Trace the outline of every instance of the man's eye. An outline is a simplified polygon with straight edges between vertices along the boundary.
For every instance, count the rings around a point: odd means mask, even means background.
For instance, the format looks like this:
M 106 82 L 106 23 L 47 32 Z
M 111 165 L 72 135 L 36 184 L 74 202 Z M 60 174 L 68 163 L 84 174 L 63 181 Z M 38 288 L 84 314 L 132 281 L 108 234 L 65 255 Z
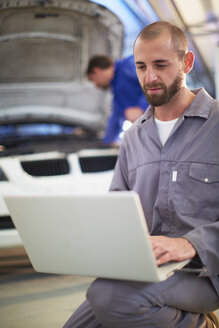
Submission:
M 159 64 L 155 65 L 158 67 L 156 68 L 164 68 L 168 66 L 168 65 Z
M 143 65 L 140 66 L 137 66 L 137 69 L 142 70 L 140 69 L 145 69 L 147 67 Z

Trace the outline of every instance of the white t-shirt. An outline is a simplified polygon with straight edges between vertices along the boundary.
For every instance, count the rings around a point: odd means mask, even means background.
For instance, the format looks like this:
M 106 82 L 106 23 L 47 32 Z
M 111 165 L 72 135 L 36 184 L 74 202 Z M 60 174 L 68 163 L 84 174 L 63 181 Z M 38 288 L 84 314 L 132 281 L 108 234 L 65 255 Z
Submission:
M 162 121 L 158 120 L 155 116 L 155 122 L 157 126 L 158 132 L 159 137 L 162 144 L 163 145 L 164 145 L 176 122 L 177 122 L 178 118 L 175 119 L 170 121 Z

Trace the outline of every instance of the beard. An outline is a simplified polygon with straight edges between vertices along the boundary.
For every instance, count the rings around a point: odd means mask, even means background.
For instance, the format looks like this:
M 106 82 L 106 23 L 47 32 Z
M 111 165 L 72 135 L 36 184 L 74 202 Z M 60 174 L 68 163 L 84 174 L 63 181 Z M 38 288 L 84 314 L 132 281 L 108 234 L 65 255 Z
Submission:
M 169 87 L 162 83 L 156 83 L 156 82 L 149 84 L 144 84 L 142 88 L 143 92 L 145 95 L 148 102 L 149 103 L 153 106 L 158 107 L 163 105 L 169 102 L 176 93 L 178 92 L 182 85 L 183 77 L 183 72 L 179 71 L 176 77 Z M 163 93 L 161 94 L 152 94 L 148 93 L 148 89 L 151 88 L 155 88 L 157 87 L 163 89 Z

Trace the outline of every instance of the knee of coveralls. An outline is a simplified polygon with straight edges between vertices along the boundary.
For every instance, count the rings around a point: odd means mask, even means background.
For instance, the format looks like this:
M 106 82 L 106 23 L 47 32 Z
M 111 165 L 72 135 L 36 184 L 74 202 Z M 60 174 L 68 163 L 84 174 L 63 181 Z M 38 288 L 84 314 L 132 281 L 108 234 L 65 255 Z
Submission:
M 174 321 L 180 320 L 181 314 L 175 309 L 157 305 L 152 303 L 150 295 L 148 295 L 148 299 L 142 295 L 138 295 L 136 300 L 136 295 L 131 288 L 127 292 L 127 288 L 123 290 L 123 282 L 101 279 L 96 279 L 87 291 L 87 298 L 94 313 L 98 321 L 100 321 L 102 325 L 115 328 L 132 327 L 145 327 L 146 324 L 150 325 L 154 325 L 157 327 L 166 327 Z M 163 325 L 160 326 L 161 321 Z M 120 288 L 121 294 L 119 291 Z
M 131 328 L 135 327 L 142 328 L 146 326 L 150 327 L 169 328 L 175 327 L 179 324 L 186 328 L 195 327 L 199 327 L 206 328 L 206 322 L 203 315 L 196 313 L 191 313 L 180 310 L 176 308 L 167 306 L 155 300 L 150 293 L 142 294 L 139 289 L 137 294 L 136 291 L 136 284 L 126 284 L 125 282 L 103 279 L 96 279 L 87 291 L 87 298 L 94 314 L 96 318 L 103 326 L 117 328 Z

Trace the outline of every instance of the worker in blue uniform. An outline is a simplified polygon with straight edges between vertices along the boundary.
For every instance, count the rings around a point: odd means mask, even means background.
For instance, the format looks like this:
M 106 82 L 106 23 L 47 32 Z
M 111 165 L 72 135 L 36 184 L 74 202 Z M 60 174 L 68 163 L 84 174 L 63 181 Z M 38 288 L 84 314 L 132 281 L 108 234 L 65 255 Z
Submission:
M 87 70 L 87 77 L 99 88 L 106 89 L 110 88 L 112 92 L 113 96 L 111 107 L 111 112 L 107 122 L 105 134 L 102 141 L 107 144 L 112 144 L 118 142 L 124 120 L 128 120 L 134 122 L 138 117 L 144 113 L 149 104 L 147 102 L 139 83 L 136 73 L 136 69 L 133 56 L 130 56 L 126 58 L 114 61 L 110 57 L 103 55 L 95 55 L 90 59 Z

